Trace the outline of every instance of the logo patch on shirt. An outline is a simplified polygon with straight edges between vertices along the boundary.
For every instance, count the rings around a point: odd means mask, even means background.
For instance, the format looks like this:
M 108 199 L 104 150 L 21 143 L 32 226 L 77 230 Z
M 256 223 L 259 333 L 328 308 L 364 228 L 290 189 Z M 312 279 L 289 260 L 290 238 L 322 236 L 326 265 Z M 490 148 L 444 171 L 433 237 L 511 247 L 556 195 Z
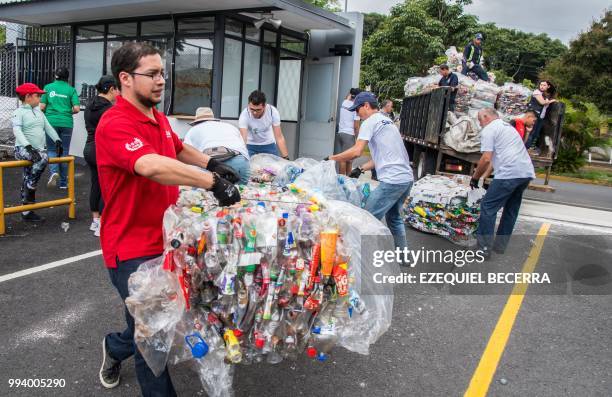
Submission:
M 62 94 L 56 93 L 55 91 L 51 91 L 49 94 L 50 97 L 52 98 L 58 96 L 56 97 L 67 98 L 67 96 Z
M 126 143 L 125 146 L 126 150 L 134 152 L 135 151 L 143 147 L 143 142 L 138 138 L 134 138 L 134 140 L 130 143 Z
M 166 130 L 166 137 L 168 138 L 172 138 L 171 132 L 168 130 Z

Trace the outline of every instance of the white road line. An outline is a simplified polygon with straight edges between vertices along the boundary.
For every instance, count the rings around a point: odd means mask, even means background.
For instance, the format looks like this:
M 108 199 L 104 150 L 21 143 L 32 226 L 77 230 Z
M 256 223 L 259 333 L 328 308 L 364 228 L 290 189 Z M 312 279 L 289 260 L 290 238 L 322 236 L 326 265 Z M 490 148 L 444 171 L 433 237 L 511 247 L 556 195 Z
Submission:
M 85 259 L 101 255 L 103 251 L 99 250 L 67 258 L 31 268 L 12 273 L 6 275 L 0 276 L 0 283 L 22 277 L 39 272 L 54 268 L 79 261 Z

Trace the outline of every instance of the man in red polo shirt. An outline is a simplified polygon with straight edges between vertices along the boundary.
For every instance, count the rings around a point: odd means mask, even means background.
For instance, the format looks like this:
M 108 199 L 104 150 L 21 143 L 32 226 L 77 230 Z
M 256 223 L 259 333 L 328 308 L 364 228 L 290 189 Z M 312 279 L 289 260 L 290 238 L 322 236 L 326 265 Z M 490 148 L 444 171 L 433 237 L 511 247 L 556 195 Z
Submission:
M 160 255 L 163 251 L 162 224 L 163 215 L 168 206 L 175 204 L 178 197 L 178 184 L 210 189 L 223 207 L 240 201 L 239 192 L 231 182 L 238 182 L 239 176 L 233 169 L 210 158 L 189 145 L 183 144 L 172 130 L 166 117 L 154 108 L 161 100 L 165 84 L 163 65 L 159 51 L 152 46 L 142 43 L 129 43 L 117 50 L 112 57 L 112 71 L 121 91 L 116 104 L 103 115 L 96 131 L 96 151 L 100 185 L 105 206 L 101 221 L 101 244 L 105 263 L 112 282 L 123 300 L 128 296 L 128 279 L 141 263 Z M 134 319 L 124 307 L 128 327 L 121 333 L 109 333 L 103 340 L 103 360 L 99 375 L 103 387 L 110 388 L 119 385 L 121 362 L 134 354 L 137 377 L 144 396 L 176 396 L 167 368 L 158 378 L 153 373 L 134 344 Z M 193 166 L 210 170 L 205 172 Z
M 537 115 L 533 110 L 529 110 L 525 112 L 522 118 L 518 118 L 511 120 L 509 124 L 511 124 L 516 129 L 520 136 L 523 141 L 526 141 L 525 137 L 526 133 L 530 133 L 532 131 L 535 124 L 537 120 Z

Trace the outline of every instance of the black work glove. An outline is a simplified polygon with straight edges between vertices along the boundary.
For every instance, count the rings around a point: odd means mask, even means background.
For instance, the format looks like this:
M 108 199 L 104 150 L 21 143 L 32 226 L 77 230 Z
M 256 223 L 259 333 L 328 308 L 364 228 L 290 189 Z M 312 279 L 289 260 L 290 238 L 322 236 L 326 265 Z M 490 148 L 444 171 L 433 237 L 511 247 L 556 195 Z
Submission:
M 479 179 L 473 178 L 470 181 L 470 187 L 473 189 L 478 189 L 479 187 Z
M 56 152 L 56 157 L 62 157 L 63 155 L 63 149 L 62 142 L 61 140 L 57 140 L 56 142 L 55 140 Z
M 231 167 L 222 163 L 222 162 L 216 160 L 212 158 L 210 158 L 207 165 L 206 169 L 211 172 L 219 174 L 220 177 L 232 183 L 237 183 L 240 179 L 239 174 Z
M 212 188 L 210 189 L 215 197 L 218 201 L 220 206 L 229 206 L 241 200 L 239 191 L 234 184 L 231 183 L 227 180 L 221 177 L 217 173 L 213 173 L 214 182 Z
M 40 162 L 42 158 L 39 152 L 32 147 L 31 145 L 27 145 L 25 148 L 28 153 L 30 154 L 31 160 L 34 163 Z
M 349 175 L 350 178 L 359 178 L 360 176 L 364 171 L 360 168 L 359 167 L 352 170 Z

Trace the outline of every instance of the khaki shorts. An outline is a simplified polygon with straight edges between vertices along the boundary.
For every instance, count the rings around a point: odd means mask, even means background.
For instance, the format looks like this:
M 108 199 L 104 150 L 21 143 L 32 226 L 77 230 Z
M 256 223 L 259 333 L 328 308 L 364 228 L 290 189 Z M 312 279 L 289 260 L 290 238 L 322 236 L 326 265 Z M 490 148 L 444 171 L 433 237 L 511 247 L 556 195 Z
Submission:
M 356 140 L 354 135 L 350 134 L 342 133 L 338 132 L 340 133 L 336 133 L 335 139 L 334 150 L 334 154 L 338 154 L 347 150 L 354 146 Z

